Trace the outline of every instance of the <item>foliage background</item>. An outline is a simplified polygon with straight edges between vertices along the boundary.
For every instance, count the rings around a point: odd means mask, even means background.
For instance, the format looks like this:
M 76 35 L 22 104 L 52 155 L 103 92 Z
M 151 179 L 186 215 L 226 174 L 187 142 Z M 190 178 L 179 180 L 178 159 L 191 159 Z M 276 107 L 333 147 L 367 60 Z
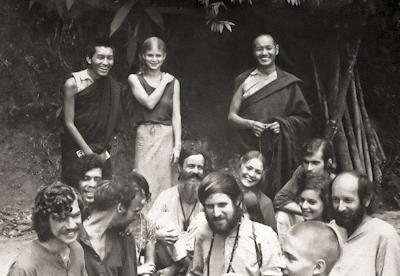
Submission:
M 182 86 L 182 112 L 185 139 L 200 141 L 210 155 L 215 167 L 234 167 L 236 158 L 232 150 L 231 131 L 226 122 L 227 111 L 232 92 L 231 87 L 233 77 L 252 64 L 251 41 L 255 35 L 264 32 L 271 32 L 278 37 L 283 51 L 278 64 L 305 80 L 304 92 L 314 112 L 315 135 L 319 133 L 323 126 L 312 77 L 308 49 L 322 47 L 329 42 L 330 32 L 328 15 L 335 16 L 342 11 L 325 5 L 318 9 L 313 1 L 259 1 L 251 4 L 247 1 L 227 3 L 214 18 L 210 18 L 210 10 L 200 1 L 144 1 L 139 1 L 144 5 L 132 11 L 112 37 L 117 46 L 117 62 L 112 73 L 125 85 L 128 73 L 136 71 L 135 55 L 126 55 L 134 50 L 132 40 L 137 22 L 142 22 L 135 39 L 137 44 L 149 35 L 159 35 L 165 39 L 169 48 L 166 69 L 180 79 Z M 65 1 L 18 1 L 4 0 L 0 10 L 0 80 L 1 86 L 0 101 L 0 171 L 2 191 L 0 201 L 4 205 L 30 207 L 37 186 L 53 181 L 59 177 L 59 158 L 58 123 L 54 116 L 62 98 L 59 89 L 68 73 L 83 68 L 83 47 L 89 39 L 101 35 L 109 35 L 111 22 L 119 8 L 129 1 L 96 0 L 74 1 L 69 12 Z M 400 201 L 398 181 L 400 174 L 400 134 L 399 130 L 400 114 L 397 107 L 400 102 L 400 8 L 397 0 L 378 1 L 374 2 L 375 12 L 369 21 L 363 39 L 358 63 L 366 94 L 367 106 L 375 122 L 389 158 L 384 168 L 384 200 L 391 206 L 396 206 Z M 125 112 L 124 131 L 119 134 L 114 147 L 116 173 L 121 173 L 131 168 L 133 154 L 134 134 L 129 117 L 133 108 L 131 94 L 127 89 L 124 94 Z M 225 28 L 222 33 L 211 31 L 212 26 L 219 26 L 217 21 L 234 23 L 232 32 Z M 153 18 L 161 6 L 164 10 L 162 21 Z M 146 7 L 153 7 L 152 11 L 146 12 Z

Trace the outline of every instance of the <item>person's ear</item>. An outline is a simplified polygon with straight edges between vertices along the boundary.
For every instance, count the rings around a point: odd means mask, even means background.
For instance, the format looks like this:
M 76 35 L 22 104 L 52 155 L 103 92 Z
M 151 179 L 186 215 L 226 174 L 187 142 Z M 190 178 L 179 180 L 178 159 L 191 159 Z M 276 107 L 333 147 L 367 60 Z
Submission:
M 326 270 L 326 264 L 325 260 L 321 259 L 317 259 L 319 260 L 316 260 L 313 271 L 313 275 L 323 275 Z
M 180 163 L 178 163 L 177 166 L 177 170 L 179 175 L 180 175 L 183 169 Z
M 368 208 L 369 207 L 371 203 L 372 197 L 369 193 L 365 198 L 363 203 L 365 208 Z
M 117 213 L 120 214 L 124 214 L 126 212 L 126 208 L 124 207 L 122 203 L 118 203 L 117 208 Z
M 276 44 L 275 49 L 276 47 L 276 55 L 280 54 L 279 53 L 279 44 Z
M 89 64 L 92 64 L 92 60 L 88 55 L 86 58 L 86 62 Z

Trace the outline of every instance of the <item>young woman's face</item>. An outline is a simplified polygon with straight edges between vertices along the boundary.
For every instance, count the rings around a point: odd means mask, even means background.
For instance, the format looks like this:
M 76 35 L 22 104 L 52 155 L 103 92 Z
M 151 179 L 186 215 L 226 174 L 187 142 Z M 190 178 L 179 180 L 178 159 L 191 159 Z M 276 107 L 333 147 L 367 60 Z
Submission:
M 164 62 L 166 57 L 166 53 L 162 50 L 155 47 L 152 47 L 152 48 L 146 51 L 143 55 L 143 60 L 147 68 L 152 71 L 159 70 L 160 70 Z
M 264 167 L 262 161 L 257 158 L 253 158 L 241 164 L 240 171 L 240 179 L 241 183 L 245 188 L 249 188 L 253 187 L 258 184 L 261 180 L 263 176 L 264 171 Z
M 323 221 L 323 215 L 324 205 L 320 197 L 319 191 L 311 190 L 312 189 L 308 189 L 306 190 L 305 190 L 301 193 L 299 202 L 302 212 L 303 216 L 306 221 L 313 220 Z

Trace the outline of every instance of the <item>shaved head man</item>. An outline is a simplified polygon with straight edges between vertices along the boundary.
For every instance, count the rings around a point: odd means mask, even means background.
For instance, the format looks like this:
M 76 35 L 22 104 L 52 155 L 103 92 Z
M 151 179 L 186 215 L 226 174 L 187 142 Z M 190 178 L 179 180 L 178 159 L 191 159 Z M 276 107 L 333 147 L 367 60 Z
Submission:
M 286 266 L 285 273 L 290 276 L 313 276 L 315 275 L 324 276 L 329 274 L 333 266 L 339 257 L 340 253 L 340 247 L 337 235 L 332 228 L 324 223 L 317 221 L 310 221 L 297 224 L 291 228 L 283 242 L 283 251 L 286 261 Z

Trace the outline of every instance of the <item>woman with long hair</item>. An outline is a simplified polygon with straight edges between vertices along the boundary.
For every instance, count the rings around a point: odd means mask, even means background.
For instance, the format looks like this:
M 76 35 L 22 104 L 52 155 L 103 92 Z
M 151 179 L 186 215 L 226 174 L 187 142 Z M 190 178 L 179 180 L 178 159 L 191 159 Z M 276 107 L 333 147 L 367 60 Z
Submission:
M 135 99 L 139 103 L 136 108 L 135 121 L 137 128 L 137 134 L 136 138 L 134 168 L 146 178 L 149 183 L 151 193 L 155 199 L 160 192 L 172 186 L 173 176 L 173 165 L 179 158 L 181 147 L 181 125 L 180 102 L 180 86 L 179 81 L 170 74 L 162 71 L 162 67 L 167 55 L 166 45 L 164 41 L 157 37 L 150 37 L 143 42 L 140 53 L 140 71 L 136 74 L 130 74 L 128 78 L 129 85 Z
M 260 151 L 249 151 L 240 158 L 239 181 L 243 194 L 243 204 L 244 210 L 249 216 L 251 220 L 270 226 L 276 232 L 276 224 L 275 215 L 271 199 L 262 192 L 259 185 L 265 176 L 266 168 L 266 160 Z

